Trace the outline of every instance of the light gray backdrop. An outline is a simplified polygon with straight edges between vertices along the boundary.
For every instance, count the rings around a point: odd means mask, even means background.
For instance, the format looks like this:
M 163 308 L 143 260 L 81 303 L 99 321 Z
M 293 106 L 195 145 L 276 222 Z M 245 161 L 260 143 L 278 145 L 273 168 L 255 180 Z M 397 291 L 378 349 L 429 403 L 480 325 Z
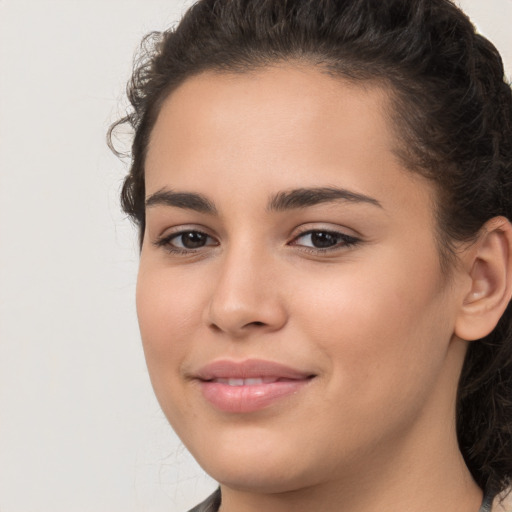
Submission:
M 183 0 L 0 0 L 0 512 L 178 512 L 187 510 L 215 487 L 181 446 L 164 419 L 151 390 L 138 335 L 133 297 L 137 265 L 136 235 L 119 209 L 117 196 L 125 168 L 105 147 L 105 131 L 124 108 L 123 92 L 137 44 L 146 31 L 165 28 L 184 12 Z M 500 49 L 512 74 L 512 0 L 465 0 L 460 2 L 479 27 Z

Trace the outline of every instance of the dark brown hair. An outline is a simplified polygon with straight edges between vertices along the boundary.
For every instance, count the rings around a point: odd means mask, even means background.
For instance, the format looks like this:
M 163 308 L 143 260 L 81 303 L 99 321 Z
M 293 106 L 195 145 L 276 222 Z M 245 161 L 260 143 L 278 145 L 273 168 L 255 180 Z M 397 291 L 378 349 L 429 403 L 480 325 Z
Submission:
M 127 123 L 134 129 L 131 167 L 123 185 L 121 201 L 124 210 L 139 225 L 141 242 L 145 226 L 145 206 L 144 165 L 149 138 L 163 100 L 187 78 L 207 70 L 242 73 L 255 68 L 287 61 L 302 61 L 330 74 L 354 81 L 376 81 L 385 85 L 393 98 L 393 124 L 401 141 L 400 154 L 408 168 L 432 180 L 438 191 L 437 211 L 441 261 L 448 265 L 453 255 L 454 242 L 472 240 L 487 220 L 500 214 L 512 220 L 512 96 L 499 53 L 489 41 L 477 33 L 468 18 L 450 0 L 199 0 L 176 26 L 168 31 L 147 35 L 128 89 L 131 111 L 111 128 L 109 135 L 120 125 Z M 479 485 L 489 491 L 500 491 L 510 485 L 512 473 L 512 311 L 511 304 L 490 336 L 470 344 L 459 385 L 457 408 L 457 430 L 460 447 L 469 468 Z

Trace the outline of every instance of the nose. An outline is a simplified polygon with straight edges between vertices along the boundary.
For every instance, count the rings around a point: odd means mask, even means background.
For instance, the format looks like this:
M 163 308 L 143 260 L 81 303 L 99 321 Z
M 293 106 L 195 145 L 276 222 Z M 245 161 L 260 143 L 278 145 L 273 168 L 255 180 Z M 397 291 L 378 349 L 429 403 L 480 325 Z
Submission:
M 260 252 L 254 251 L 247 247 L 239 250 L 235 249 L 225 256 L 219 264 L 218 273 L 206 312 L 206 320 L 211 329 L 225 333 L 235 338 L 242 338 L 254 333 L 274 332 L 280 329 L 286 324 L 288 317 L 275 267 L 270 258 L 265 256 Z

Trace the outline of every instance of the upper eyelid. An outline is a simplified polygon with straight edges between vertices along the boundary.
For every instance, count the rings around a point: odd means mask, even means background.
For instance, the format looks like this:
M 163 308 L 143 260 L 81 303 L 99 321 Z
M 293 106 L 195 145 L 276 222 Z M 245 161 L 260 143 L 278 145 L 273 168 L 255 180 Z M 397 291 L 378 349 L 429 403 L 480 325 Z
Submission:
M 168 226 L 161 230 L 159 235 L 157 235 L 157 238 L 166 238 L 170 236 L 173 236 L 188 232 L 199 232 L 209 236 L 213 238 L 218 238 L 214 233 L 213 235 L 212 230 L 202 225 L 186 224 L 180 224 L 175 226 Z
M 182 229 L 175 232 L 168 233 L 158 237 L 150 243 L 157 249 L 164 250 L 170 254 L 186 256 L 187 255 L 200 254 L 204 252 L 203 249 L 210 249 L 219 245 L 219 243 L 217 239 L 209 234 L 197 229 Z M 215 242 L 212 244 L 206 244 L 203 246 L 196 248 L 189 248 L 176 246 L 172 243 L 174 239 L 178 238 L 185 233 L 189 233 L 191 232 L 201 233 Z
M 314 227 L 316 228 L 309 227 L 301 231 L 293 236 L 287 245 L 298 247 L 309 252 L 320 253 L 326 253 L 331 251 L 335 251 L 345 250 L 361 243 L 363 239 L 360 235 L 347 233 L 347 229 L 335 228 L 323 228 Z M 328 233 L 340 237 L 340 240 L 334 245 L 324 248 L 319 248 L 311 247 L 308 245 L 300 244 L 298 240 L 306 236 L 311 235 L 314 233 Z
M 304 236 L 313 234 L 314 233 L 328 233 L 333 235 L 337 235 L 347 239 L 360 240 L 360 237 L 355 235 L 349 234 L 343 231 L 338 230 L 326 229 L 309 229 L 295 235 L 292 239 L 292 242 Z
M 292 238 L 296 238 L 303 235 L 314 232 L 325 232 L 338 234 L 349 237 L 354 238 L 364 238 L 361 234 L 355 230 L 345 226 L 331 225 L 325 225 L 329 223 L 323 223 L 306 223 L 294 229 L 292 234 Z
M 170 232 L 169 228 L 165 229 L 162 234 L 156 236 L 151 242 L 154 246 L 159 247 L 165 246 L 170 244 L 173 239 L 177 238 L 185 233 L 195 232 L 200 233 L 217 242 L 218 244 L 218 238 L 214 236 L 210 233 L 207 230 L 195 227 L 196 228 L 189 228 L 181 226 L 176 226 L 174 230 L 172 227 Z
M 339 226 L 325 225 L 329 223 L 322 223 L 312 222 L 303 224 L 294 228 L 291 232 L 286 243 L 289 243 L 302 236 L 316 232 L 325 232 L 335 234 L 354 239 L 359 239 L 363 237 L 353 229 Z M 169 240 L 183 233 L 192 232 L 199 232 L 215 240 L 220 243 L 220 237 L 210 229 L 203 225 L 185 224 L 168 227 L 161 232 L 163 233 L 155 237 L 156 244 L 165 240 Z
M 217 240 L 217 237 L 214 236 L 207 232 L 208 231 L 197 229 L 179 229 L 181 230 L 170 232 L 158 238 L 163 239 L 165 239 L 170 240 L 176 238 L 177 238 L 182 235 L 188 233 L 198 233 L 203 235 L 214 240 Z

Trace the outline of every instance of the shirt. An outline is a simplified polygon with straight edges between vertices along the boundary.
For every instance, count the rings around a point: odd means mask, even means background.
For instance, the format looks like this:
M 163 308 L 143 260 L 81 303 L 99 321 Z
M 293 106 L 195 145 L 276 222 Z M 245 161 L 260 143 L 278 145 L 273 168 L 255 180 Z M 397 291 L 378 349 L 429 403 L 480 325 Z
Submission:
M 489 493 L 485 495 L 481 506 L 478 512 L 512 512 L 512 492 L 508 491 L 511 493 L 495 497 Z M 218 512 L 221 502 L 221 493 L 219 488 L 204 501 L 189 511 L 190 512 Z

